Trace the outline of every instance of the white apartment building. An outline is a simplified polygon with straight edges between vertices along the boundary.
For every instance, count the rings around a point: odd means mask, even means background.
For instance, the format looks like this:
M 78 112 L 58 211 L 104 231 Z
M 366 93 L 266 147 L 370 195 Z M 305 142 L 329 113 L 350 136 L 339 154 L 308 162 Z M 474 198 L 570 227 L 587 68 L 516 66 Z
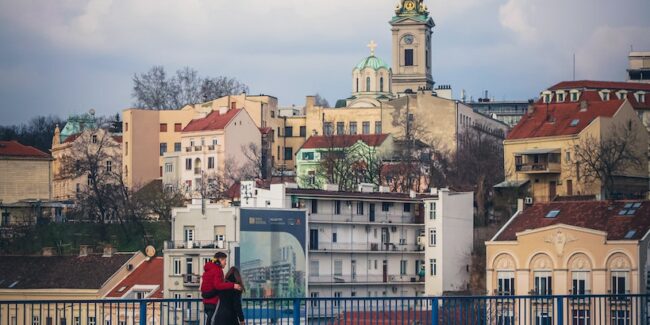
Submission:
M 361 185 L 358 192 L 341 192 L 330 186 L 325 187 L 329 190 L 298 189 L 295 184 L 274 184 L 268 189 L 255 188 L 252 182 L 242 182 L 241 206 L 272 209 L 292 208 L 307 209 L 308 243 L 307 285 L 309 297 L 383 297 L 441 295 L 445 292 L 466 290 L 469 279 L 469 267 L 473 238 L 473 193 L 454 193 L 446 189 L 434 190 L 425 194 L 407 194 L 387 192 L 385 188 L 376 191 L 372 185 Z
M 186 207 L 172 209 L 172 240 L 165 242 L 163 253 L 164 257 L 164 298 L 200 298 L 200 291 L 199 287 L 204 265 L 219 251 L 228 253 L 229 265 L 234 265 L 235 257 L 235 249 L 238 245 L 239 231 L 239 209 L 232 207 L 224 207 L 218 204 L 201 204 L 201 200 L 196 200 Z

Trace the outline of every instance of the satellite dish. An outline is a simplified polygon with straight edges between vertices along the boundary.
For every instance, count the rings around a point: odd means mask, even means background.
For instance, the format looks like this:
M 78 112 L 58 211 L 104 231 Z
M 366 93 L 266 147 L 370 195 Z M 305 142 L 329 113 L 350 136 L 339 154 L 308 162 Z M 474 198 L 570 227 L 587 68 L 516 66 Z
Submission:
M 156 254 L 156 249 L 152 246 L 150 245 L 145 248 L 145 253 L 147 257 L 154 257 Z

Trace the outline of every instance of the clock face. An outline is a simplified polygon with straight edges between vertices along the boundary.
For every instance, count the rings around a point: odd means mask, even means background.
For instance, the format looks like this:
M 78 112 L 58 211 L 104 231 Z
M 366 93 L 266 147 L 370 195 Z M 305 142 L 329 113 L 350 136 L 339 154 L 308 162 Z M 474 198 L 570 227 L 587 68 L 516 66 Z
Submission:
M 404 37 L 404 42 L 409 45 L 413 43 L 414 39 L 412 35 L 407 35 L 405 36 Z
M 411 11 L 415 9 L 416 5 L 414 1 L 406 1 L 404 4 L 405 9 Z

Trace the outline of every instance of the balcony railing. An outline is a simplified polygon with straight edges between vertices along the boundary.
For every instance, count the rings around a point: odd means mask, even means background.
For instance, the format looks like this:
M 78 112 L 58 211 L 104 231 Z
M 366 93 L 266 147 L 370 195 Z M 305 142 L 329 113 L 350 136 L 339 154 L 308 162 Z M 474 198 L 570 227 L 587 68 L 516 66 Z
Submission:
M 194 274 L 184 274 L 183 277 L 183 282 L 184 286 L 191 287 L 196 287 L 200 286 L 201 276 Z
M 522 164 L 516 165 L 516 171 L 523 173 L 533 174 L 540 173 L 538 174 L 547 173 L 561 173 L 561 163 L 529 163 L 527 164 Z
M 602 295 L 572 296 L 471 296 L 407 297 L 400 295 L 405 286 L 395 286 L 388 284 L 383 297 L 256 298 L 243 300 L 242 308 L 246 324 L 281 324 L 292 325 L 315 324 L 381 324 L 404 325 L 420 324 L 443 325 L 484 325 L 511 324 L 524 325 L 543 324 L 566 325 L 574 324 L 607 325 L 623 324 L 628 325 L 645 325 L 650 320 L 648 311 L 649 295 Z M 128 325 L 165 324 L 202 324 L 206 322 L 201 299 L 106 299 L 102 300 L 54 300 L 50 301 L 0 300 L 0 324 L 124 324 Z M 569 302 L 578 298 L 587 301 L 584 305 L 573 305 Z M 544 304 L 534 304 L 535 301 L 544 301 Z
M 226 249 L 224 241 L 165 241 L 164 244 L 165 249 Z
M 335 243 L 329 242 L 319 242 L 317 247 L 315 246 L 310 246 L 310 251 L 321 251 L 325 252 L 330 251 L 357 251 L 361 253 L 372 252 L 383 252 L 381 253 L 392 252 L 400 253 L 405 252 L 421 252 L 425 250 L 421 245 L 411 244 L 385 243 L 361 243 L 339 242 Z
M 208 150 L 210 151 L 214 151 L 215 149 L 215 145 L 208 145 Z
M 376 224 L 394 225 L 407 224 L 423 224 L 422 218 L 416 218 L 415 216 L 407 215 L 397 215 L 385 213 L 377 213 L 373 219 L 368 215 L 360 215 L 328 214 L 314 213 L 309 216 L 311 222 L 343 223 L 353 223 Z
M 418 283 L 423 282 L 423 278 L 421 278 L 417 275 L 393 275 L 371 274 L 362 274 L 352 275 L 348 274 L 344 275 L 320 274 L 318 275 L 310 275 L 309 280 L 309 284 L 357 284 L 380 283 Z

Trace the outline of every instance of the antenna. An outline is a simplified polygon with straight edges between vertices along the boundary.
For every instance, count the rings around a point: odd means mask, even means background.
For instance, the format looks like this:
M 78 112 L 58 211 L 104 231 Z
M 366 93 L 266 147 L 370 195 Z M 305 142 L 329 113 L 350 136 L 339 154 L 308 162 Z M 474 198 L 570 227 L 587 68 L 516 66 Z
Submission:
M 573 81 L 577 80 L 576 79 L 576 56 L 574 52 L 573 54 Z

